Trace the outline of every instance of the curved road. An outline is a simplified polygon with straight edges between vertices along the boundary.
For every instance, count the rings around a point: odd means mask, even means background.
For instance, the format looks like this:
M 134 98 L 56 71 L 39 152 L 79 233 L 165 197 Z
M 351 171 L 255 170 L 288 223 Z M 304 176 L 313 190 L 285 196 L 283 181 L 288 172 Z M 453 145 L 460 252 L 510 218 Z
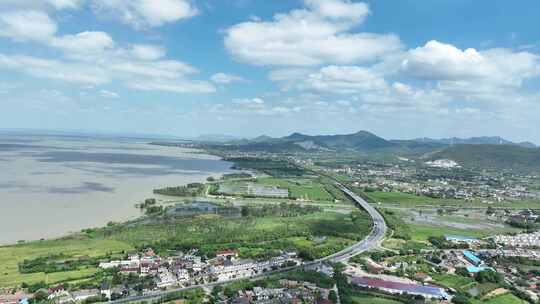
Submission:
M 378 211 L 362 198 L 341 184 L 337 183 L 335 184 L 340 189 L 355 202 L 358 207 L 364 209 L 370 216 L 373 222 L 373 226 L 369 235 L 361 241 L 336 253 L 317 260 L 301 264 L 301 265 L 290 267 L 264 273 L 258 274 L 248 278 L 245 277 L 241 278 L 224 281 L 209 283 L 174 289 L 141 296 L 136 296 L 123 298 L 110 303 L 127 303 L 152 299 L 164 296 L 171 293 L 191 290 L 199 288 L 205 288 L 228 284 L 236 281 L 248 279 L 257 279 L 280 273 L 286 272 L 308 266 L 312 266 L 326 261 L 335 262 L 342 262 L 371 249 L 378 247 L 384 238 L 387 230 L 387 226 L 383 217 Z

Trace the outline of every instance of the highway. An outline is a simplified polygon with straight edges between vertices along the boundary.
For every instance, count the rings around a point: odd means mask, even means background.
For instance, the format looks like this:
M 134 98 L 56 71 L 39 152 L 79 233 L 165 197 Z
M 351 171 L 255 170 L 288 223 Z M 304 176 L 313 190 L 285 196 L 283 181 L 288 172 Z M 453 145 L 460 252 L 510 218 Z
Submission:
M 373 222 L 373 226 L 369 235 L 363 240 L 341 251 L 330 256 L 325 257 L 324 260 L 328 260 L 334 262 L 343 262 L 359 254 L 379 246 L 386 234 L 387 230 L 387 226 L 383 216 L 372 206 L 362 198 L 341 184 L 335 184 L 339 188 L 357 204 L 357 206 L 365 210 L 370 216 Z
M 372 229 L 369 235 L 361 241 L 338 252 L 320 259 L 296 266 L 284 268 L 255 275 L 250 277 L 246 277 L 224 281 L 203 284 L 157 292 L 152 294 L 138 296 L 128 297 L 113 301 L 110 303 L 127 303 L 153 299 L 161 297 L 171 293 L 191 290 L 199 288 L 207 288 L 221 285 L 225 285 L 236 281 L 249 279 L 251 280 L 258 279 L 279 273 L 287 272 L 293 270 L 311 266 L 327 261 L 334 262 L 343 262 L 357 255 L 374 248 L 378 247 L 384 238 L 387 230 L 387 226 L 383 217 L 378 211 L 362 198 L 340 183 L 335 184 L 339 188 L 356 203 L 357 207 L 364 209 L 369 214 L 372 219 L 373 223 Z

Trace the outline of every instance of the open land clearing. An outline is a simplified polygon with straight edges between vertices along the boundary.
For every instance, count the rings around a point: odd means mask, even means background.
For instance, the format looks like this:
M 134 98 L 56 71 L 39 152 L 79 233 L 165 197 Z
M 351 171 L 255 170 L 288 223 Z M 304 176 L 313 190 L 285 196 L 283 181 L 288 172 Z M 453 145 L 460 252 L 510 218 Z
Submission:
M 70 238 L 47 241 L 38 241 L 29 243 L 10 246 L 0 247 L 0 287 L 7 287 L 23 283 L 35 283 L 41 281 L 48 283 L 52 283 L 59 282 L 82 279 L 93 275 L 98 271 L 97 267 L 90 267 L 73 271 L 59 272 L 46 274 L 44 273 L 37 273 L 21 274 L 18 268 L 18 264 L 24 260 L 54 255 L 63 254 L 72 258 L 102 256 L 111 252 L 115 253 L 133 249 L 134 247 L 124 242 L 107 239 L 91 239 L 84 237 L 80 238 Z

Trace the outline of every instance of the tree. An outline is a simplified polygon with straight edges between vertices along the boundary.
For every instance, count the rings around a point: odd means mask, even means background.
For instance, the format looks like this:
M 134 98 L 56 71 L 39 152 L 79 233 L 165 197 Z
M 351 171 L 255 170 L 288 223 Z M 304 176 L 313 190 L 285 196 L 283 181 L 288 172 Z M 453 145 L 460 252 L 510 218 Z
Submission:
M 241 215 L 242 217 L 246 217 L 249 216 L 249 208 L 246 206 L 242 206 L 241 209 Z
M 452 298 L 452 303 L 459 304 L 470 304 L 471 302 L 469 298 L 462 294 L 458 294 Z
M 455 272 L 455 274 L 466 277 L 469 277 L 469 273 L 468 270 L 464 267 L 456 267 Z
M 34 293 L 33 301 L 39 303 L 45 301 L 47 299 L 48 295 L 47 291 L 43 289 L 42 289 Z
M 502 275 L 494 271 L 490 270 L 485 270 L 478 272 L 475 277 L 475 280 L 480 283 L 500 283 L 504 280 L 503 279 Z
M 335 290 L 331 290 L 329 294 L 329 300 L 333 302 L 331 303 L 338 303 L 337 298 L 338 300 L 337 296 L 337 292 L 336 294 Z

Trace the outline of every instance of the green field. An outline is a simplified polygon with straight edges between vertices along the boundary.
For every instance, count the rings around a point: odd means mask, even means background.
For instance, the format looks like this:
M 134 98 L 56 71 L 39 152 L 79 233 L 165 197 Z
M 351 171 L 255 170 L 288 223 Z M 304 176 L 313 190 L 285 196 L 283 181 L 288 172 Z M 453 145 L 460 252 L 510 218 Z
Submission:
M 485 301 L 477 300 L 473 300 L 472 303 L 475 304 L 528 304 L 528 302 L 520 299 L 512 294 L 503 294 L 505 295 L 498 296 L 491 299 Z
M 330 202 L 337 198 L 341 200 L 345 200 L 345 198 L 340 191 L 331 184 L 327 184 L 321 183 L 318 179 L 304 178 L 286 178 L 264 177 L 260 177 L 253 181 L 256 183 L 263 186 L 276 186 L 276 187 L 289 190 L 289 198 L 294 199 L 301 199 L 315 201 L 321 201 Z M 234 188 L 242 189 L 241 188 L 246 185 L 247 181 L 229 181 L 224 183 Z
M 380 297 L 381 296 L 376 296 L 364 294 L 357 294 L 352 297 L 353 303 L 358 304 L 365 304 L 369 303 L 370 304 L 402 304 L 402 302 L 397 301 Z
M 134 248 L 124 242 L 113 240 L 71 239 L 73 240 L 63 239 L 65 240 L 41 241 L 19 245 L 0 247 L 0 287 L 14 286 L 23 282 L 30 283 L 35 283 L 41 281 L 48 283 L 54 283 L 69 280 L 75 280 L 88 277 L 95 273 L 97 269 L 92 267 L 75 271 L 59 272 L 47 274 L 43 273 L 38 273 L 20 274 L 18 270 L 18 263 L 26 259 L 33 259 L 39 257 L 44 257 L 61 253 L 74 258 L 85 256 L 95 257 L 103 255 L 110 252 L 120 252 L 126 250 L 131 250 Z
M 350 215 L 334 212 L 317 212 L 312 214 L 290 217 L 256 217 L 228 219 L 214 216 L 201 216 L 194 218 L 182 219 L 168 223 L 110 227 L 94 232 L 97 237 L 106 237 L 137 246 L 148 245 L 170 247 L 200 247 L 203 252 L 211 253 L 224 248 L 239 248 L 249 257 L 257 257 L 257 253 L 266 254 L 274 250 L 289 248 L 299 250 L 308 256 L 319 257 L 332 253 L 364 237 L 369 232 L 371 221 L 365 214 L 353 222 Z
M 445 274 L 432 273 L 430 274 L 436 283 L 440 285 L 448 288 L 452 288 L 461 291 L 465 291 L 470 288 L 476 285 L 476 282 L 471 278 L 460 276 L 459 275 Z
M 387 192 L 375 191 L 373 192 L 365 192 L 365 194 L 375 202 L 383 204 L 389 204 L 412 208 L 413 207 L 429 206 L 440 207 L 444 206 L 449 207 L 463 207 L 486 208 L 490 206 L 497 208 L 519 209 L 528 208 L 540 208 L 540 200 L 525 200 L 501 202 L 488 205 L 479 201 L 469 201 L 454 199 L 446 199 L 434 198 L 412 194 L 397 192 Z
M 423 205 L 435 206 L 448 205 L 459 205 L 467 202 L 459 200 L 451 199 L 439 199 L 422 196 L 419 196 L 412 194 L 397 192 L 387 192 L 375 191 L 373 192 L 366 192 L 365 194 L 372 198 L 375 202 L 379 202 L 383 204 L 397 204 L 401 206 L 407 207 L 411 207 Z
M 369 232 L 371 221 L 365 213 L 356 213 L 356 217 L 336 212 L 316 211 L 308 214 L 293 216 L 277 216 L 225 218 L 214 215 L 208 215 L 172 220 L 157 219 L 153 222 L 134 222 L 90 230 L 76 238 L 33 242 L 19 245 L 0 247 L 0 287 L 14 286 L 23 283 L 35 283 L 41 281 L 51 284 L 61 282 L 75 281 L 91 277 L 97 270 L 94 266 L 88 266 L 75 271 L 20 274 L 18 268 L 18 263 L 27 260 L 61 254 L 73 260 L 85 256 L 94 257 L 151 246 L 161 254 L 167 254 L 168 249 L 199 248 L 202 253 L 212 255 L 215 251 L 227 248 L 238 248 L 242 257 L 261 258 L 278 254 L 280 250 L 297 250 L 305 259 L 315 259 L 331 254 L 363 238 Z
M 411 230 L 412 240 L 419 241 L 427 241 L 429 237 L 433 236 L 438 237 L 438 236 L 453 235 L 459 235 L 463 236 L 481 238 L 486 237 L 495 233 L 493 230 L 484 230 L 462 229 L 455 228 L 434 226 L 422 225 L 409 225 Z
M 324 185 L 312 179 L 301 178 L 287 179 L 281 179 L 270 177 L 265 178 L 258 178 L 257 183 L 265 185 L 270 185 L 289 189 L 290 197 L 295 198 L 308 200 L 325 201 L 333 201 L 333 196 L 325 189 Z

